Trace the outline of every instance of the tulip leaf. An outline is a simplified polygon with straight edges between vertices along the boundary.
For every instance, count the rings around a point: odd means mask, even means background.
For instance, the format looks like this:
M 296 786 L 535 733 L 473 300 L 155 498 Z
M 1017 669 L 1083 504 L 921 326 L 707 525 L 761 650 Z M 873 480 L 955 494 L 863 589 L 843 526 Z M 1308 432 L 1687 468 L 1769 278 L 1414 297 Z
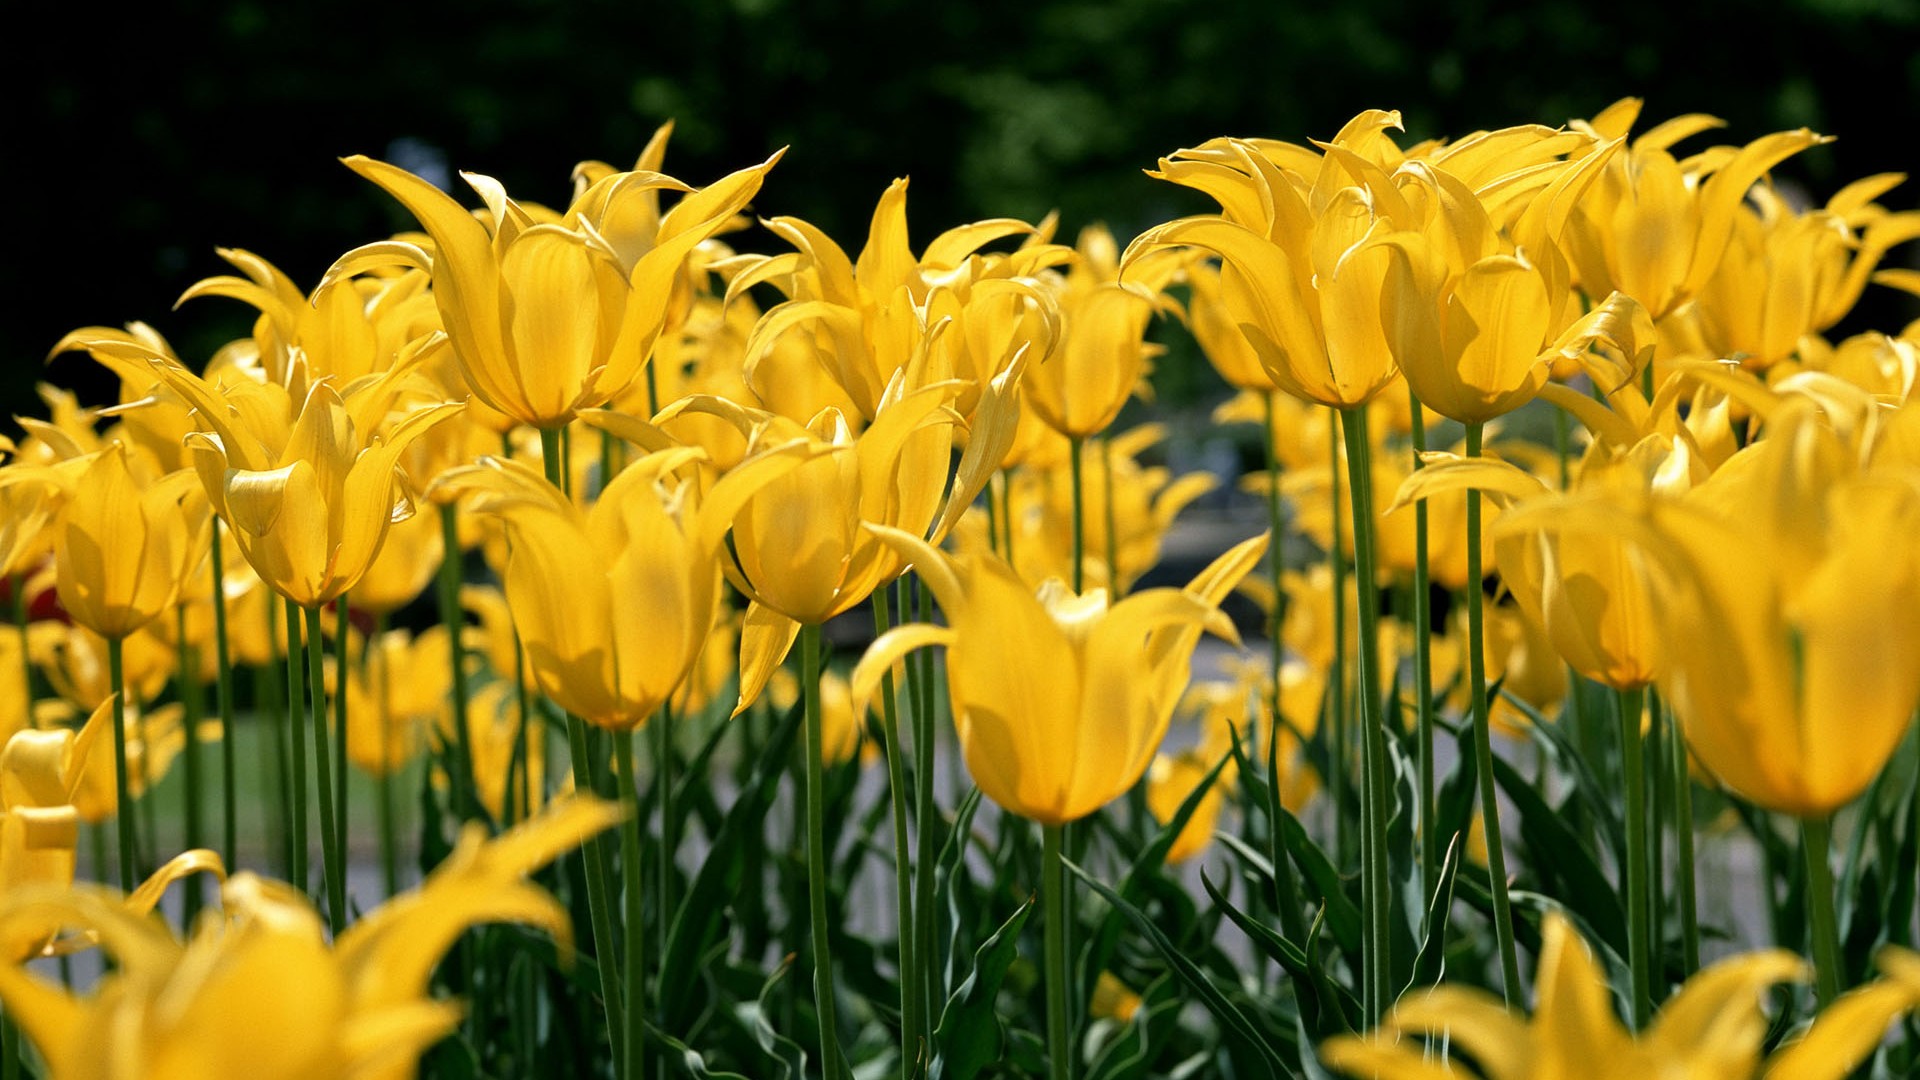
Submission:
M 982 802 L 982 794 L 978 788 L 971 788 L 956 810 L 953 821 L 935 864 L 936 894 L 943 900 L 951 920 L 950 933 L 957 934 L 963 923 L 964 913 L 958 886 L 960 881 L 972 882 L 964 861 L 965 842 L 974 816 Z M 950 990 L 956 985 L 957 973 L 954 968 L 959 961 L 961 949 L 950 946 L 939 987 Z M 936 957 L 921 957 L 920 963 L 931 966 L 937 961 Z
M 1362 918 L 1359 908 L 1345 890 L 1343 880 L 1330 858 L 1310 837 L 1296 817 L 1283 807 L 1281 823 L 1287 848 L 1295 863 L 1306 876 L 1309 885 L 1325 908 L 1328 928 L 1344 953 L 1357 954 L 1360 946 Z
M 768 1000 L 774 989 L 792 968 L 795 957 L 789 954 L 765 981 L 758 995 L 752 1003 L 743 1002 L 735 1006 L 736 1016 L 751 1033 L 755 1042 L 777 1068 L 777 1080 L 806 1076 L 806 1051 L 798 1043 L 776 1031 L 770 1018 L 772 1010 Z
M 674 1053 L 679 1055 L 682 1065 L 695 1080 L 750 1080 L 742 1074 L 709 1068 L 702 1054 L 665 1032 L 650 1026 L 648 1030 L 649 1037 L 658 1040 Z
M 1164 866 L 1166 857 L 1233 755 L 1225 755 L 1199 780 L 1147 846 L 1132 862 L 1119 887 L 1120 895 L 1137 901 L 1146 879 L 1160 872 Z M 1083 998 L 1090 998 L 1100 973 L 1108 968 L 1121 928 L 1121 914 L 1116 910 L 1109 912 L 1101 922 L 1092 940 L 1082 954 L 1081 981 Z M 1251 771 L 1242 771 L 1243 778 L 1252 776 Z
M 685 895 L 672 922 L 660 970 L 661 986 L 677 987 L 692 986 L 700 966 L 699 958 L 717 937 L 729 906 L 745 891 L 757 891 L 759 884 L 744 880 L 749 852 L 764 842 L 762 828 L 785 768 L 801 720 L 802 708 L 797 702 L 768 738 L 751 778 L 743 787 Z M 683 1030 L 690 1010 L 697 1003 L 693 995 L 666 995 L 662 1002 L 663 1022 L 671 1030 Z
M 1186 1001 L 1178 994 L 1174 976 L 1162 975 L 1154 980 L 1141 995 L 1140 1003 L 1121 1031 L 1103 1046 L 1086 1073 L 1087 1080 L 1146 1080 L 1153 1062 L 1161 1056 L 1175 1029 Z
M 1359 1003 L 1350 992 L 1333 981 L 1312 950 L 1287 940 L 1283 935 L 1238 908 L 1220 891 L 1203 870 L 1201 877 L 1203 887 L 1216 906 L 1267 956 L 1276 962 L 1294 978 L 1302 1016 L 1315 1040 L 1355 1032 L 1362 1012 Z M 1317 916 L 1309 940 L 1315 942 L 1323 919 Z
M 1617 863 L 1624 862 L 1625 844 L 1622 819 L 1616 810 L 1617 789 L 1608 789 L 1593 770 L 1589 755 L 1581 751 L 1572 744 L 1561 724 L 1547 718 L 1531 705 L 1503 690 L 1504 699 L 1528 718 L 1535 737 L 1542 740 L 1555 766 L 1572 779 L 1583 810 L 1598 825 L 1609 852 Z
M 1444 974 L 1444 955 L 1453 901 L 1455 880 L 1459 867 L 1463 837 L 1456 833 L 1449 842 L 1436 878 L 1435 888 L 1427 908 L 1423 941 L 1413 961 L 1412 968 L 1404 993 L 1416 988 L 1439 984 Z
M 1020 932 L 1035 906 L 1032 896 L 975 951 L 973 969 L 949 997 L 933 1035 L 934 1055 L 929 1074 L 930 1080 L 971 1080 L 1000 1058 L 1004 1038 L 995 1005 L 1005 974 L 1017 954 Z
M 1150 942 L 1172 969 L 1231 1034 L 1236 1035 L 1259 1054 L 1271 1074 L 1292 1076 L 1278 1051 L 1257 1026 L 1241 1011 L 1182 949 L 1169 940 L 1149 916 L 1070 860 L 1063 859 L 1066 868 L 1091 888 L 1124 916 Z
M 1532 866 L 1546 883 L 1560 885 L 1548 891 L 1563 898 L 1601 937 L 1606 944 L 1619 951 L 1626 947 L 1626 920 L 1620 896 L 1580 836 L 1571 829 L 1564 816 L 1547 803 L 1538 790 L 1509 763 L 1497 755 L 1491 758 L 1495 777 L 1518 813 L 1520 834 L 1526 844 Z

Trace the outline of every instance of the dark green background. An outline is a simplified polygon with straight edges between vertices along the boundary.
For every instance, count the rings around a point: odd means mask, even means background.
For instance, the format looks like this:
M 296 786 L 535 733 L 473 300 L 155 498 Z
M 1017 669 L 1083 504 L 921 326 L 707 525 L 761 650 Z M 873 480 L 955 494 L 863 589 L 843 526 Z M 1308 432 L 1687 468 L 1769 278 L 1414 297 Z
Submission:
M 1920 125 L 1920 4 L 1910 0 L 1805 0 L 1784 4 L 1548 1 L 1511 8 L 1484 2 L 1184 3 L 1157 0 L 906 3 L 893 0 L 726 0 L 672 5 L 544 0 L 308 5 L 197 1 L 127 18 L 87 4 L 34 5 L 48 29 L 15 34 L 6 119 L 12 211 L 0 335 L 5 413 L 39 409 L 29 397 L 46 351 L 63 332 L 84 324 L 153 321 L 195 362 L 250 323 L 245 308 L 214 299 L 168 310 L 187 284 L 225 270 L 215 246 L 247 246 L 310 285 L 337 253 L 409 222 L 384 195 L 336 163 L 341 154 L 393 155 L 397 139 L 438 149 L 452 167 L 494 174 L 519 198 L 563 203 L 574 162 L 597 157 L 625 167 L 660 120 L 678 118 L 667 171 L 698 185 L 791 144 L 755 209 L 812 218 L 856 250 L 874 199 L 893 176 L 913 175 L 910 209 L 916 243 L 964 219 L 1063 211 L 1065 238 L 1091 220 L 1107 220 L 1123 240 L 1156 220 L 1209 208 L 1197 196 L 1141 176 L 1159 155 L 1218 134 L 1325 137 L 1363 107 L 1401 108 L 1413 137 L 1589 115 L 1626 93 L 1646 96 L 1649 122 L 1692 110 L 1724 116 L 1736 141 L 1803 123 L 1841 138 L 1791 167 L 1822 198 L 1850 178 L 1911 166 Z M 105 391 L 82 360 L 65 359 L 52 375 L 97 399 Z M 1908 311 L 1883 296 L 1860 323 L 1895 330 Z M 1909 208 L 1920 196 L 1902 187 L 1888 201 Z M 778 249 L 764 234 L 738 241 Z

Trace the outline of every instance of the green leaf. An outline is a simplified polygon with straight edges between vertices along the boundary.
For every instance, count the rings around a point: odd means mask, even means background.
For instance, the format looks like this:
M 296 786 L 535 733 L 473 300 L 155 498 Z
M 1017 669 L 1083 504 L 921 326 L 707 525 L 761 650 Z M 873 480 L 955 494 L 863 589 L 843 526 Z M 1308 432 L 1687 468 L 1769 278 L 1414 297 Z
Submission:
M 743 1002 L 735 1006 L 735 1015 L 751 1033 L 755 1042 L 777 1069 L 777 1080 L 805 1077 L 806 1052 L 798 1043 L 776 1031 L 770 1019 L 768 999 L 775 987 L 791 969 L 796 957 L 789 953 L 765 981 L 756 999 L 750 1003 Z
M 1293 1076 L 1276 1049 L 1259 1028 L 1250 1021 L 1185 953 L 1166 937 L 1147 915 L 1072 861 L 1063 859 L 1065 867 L 1124 915 L 1149 941 L 1173 970 L 1195 993 L 1200 1000 L 1227 1029 L 1256 1050 L 1272 1076 Z
M 1544 891 L 1564 898 L 1567 905 L 1580 913 L 1611 947 L 1624 951 L 1627 940 L 1625 913 L 1618 892 L 1580 836 L 1571 829 L 1563 815 L 1547 803 L 1535 786 L 1509 763 L 1497 755 L 1492 758 L 1494 776 L 1519 815 L 1519 829 L 1533 869 L 1541 876 Z
M 1412 966 L 1411 974 L 1403 994 L 1415 988 L 1439 983 L 1444 973 L 1444 955 L 1453 901 L 1455 880 L 1459 867 L 1463 838 L 1457 834 L 1448 843 L 1436 883 L 1435 891 L 1427 907 L 1424 938 Z
M 699 958 L 718 937 L 727 909 L 745 889 L 758 889 L 761 883 L 745 881 L 750 852 L 764 844 L 763 826 L 801 720 L 802 708 L 798 703 L 787 714 L 764 747 L 752 777 L 740 793 L 681 902 L 671 926 L 659 976 L 661 987 L 691 987 L 700 968 Z M 685 1030 L 692 995 L 666 994 L 661 1004 L 663 1024 L 673 1030 Z
M 1248 915 L 1232 903 L 1213 883 L 1203 870 L 1201 876 L 1203 887 L 1219 909 L 1266 955 L 1277 963 L 1295 979 L 1302 1015 L 1310 1032 L 1319 1038 L 1354 1033 L 1362 1013 L 1358 1000 L 1345 988 L 1334 982 L 1314 953 Z M 1316 937 L 1323 920 L 1317 917 L 1309 941 Z
M 948 1000 L 933 1035 L 934 1055 L 929 1075 L 932 1080 L 971 1080 L 1000 1058 L 1003 1037 L 995 1004 L 1008 967 L 1017 955 L 1020 931 L 1035 906 L 1031 897 L 975 952 L 973 968 Z

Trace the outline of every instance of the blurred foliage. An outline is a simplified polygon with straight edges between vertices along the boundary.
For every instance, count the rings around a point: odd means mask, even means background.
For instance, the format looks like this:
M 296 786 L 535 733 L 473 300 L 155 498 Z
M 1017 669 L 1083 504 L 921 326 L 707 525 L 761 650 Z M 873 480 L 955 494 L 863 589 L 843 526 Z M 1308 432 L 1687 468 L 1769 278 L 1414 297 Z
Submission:
M 275 261 L 308 287 L 338 252 L 407 222 L 394 204 L 332 160 L 354 152 L 495 174 L 519 197 L 564 202 L 571 165 L 586 157 L 627 165 L 656 123 L 677 119 L 667 171 L 697 184 L 791 144 L 758 209 L 806 216 L 856 247 L 877 194 L 894 175 L 914 176 L 909 210 L 919 239 L 962 219 L 1062 210 L 1064 235 L 1103 219 L 1124 239 L 1157 220 L 1210 208 L 1186 191 L 1142 177 L 1159 155 L 1221 133 L 1326 138 L 1360 107 L 1402 108 L 1411 138 L 1591 114 L 1624 94 L 1647 97 L 1649 121 L 1695 110 L 1724 116 L 1736 141 L 1804 123 L 1841 140 L 1796 162 L 1797 176 L 1824 195 L 1854 177 L 1906 167 L 1920 119 L 1920 0 L 1799 0 L 1763 8 L 1725 0 L 1690 4 L 1553 0 L 1509 7 L 1487 1 L 1281 5 L 1264 0 L 1019 0 L 930 5 L 894 0 L 727 0 L 648 4 L 602 0 L 480 0 L 359 6 L 183 0 L 111 13 L 76 3 L 36 7 L 38 45 L 8 64 L 7 131 L 17 210 L 12 257 L 0 264 L 11 314 L 2 324 L 5 413 L 28 411 L 45 349 L 79 325 L 151 320 L 195 363 L 249 324 L 240 305 L 203 301 L 175 316 L 167 308 L 190 282 L 225 270 L 212 248 L 241 245 Z M 1895 329 L 1905 314 L 1895 300 L 1870 294 L 1862 324 Z M 73 361 L 58 377 L 98 399 L 92 366 Z

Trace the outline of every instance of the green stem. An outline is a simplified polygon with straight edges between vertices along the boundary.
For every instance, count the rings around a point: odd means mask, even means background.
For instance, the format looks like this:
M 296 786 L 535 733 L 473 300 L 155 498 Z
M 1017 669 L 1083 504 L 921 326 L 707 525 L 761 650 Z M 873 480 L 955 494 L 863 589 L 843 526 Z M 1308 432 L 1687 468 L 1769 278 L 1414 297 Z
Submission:
M 1466 515 L 1468 566 L 1467 579 L 1469 667 L 1478 786 L 1480 794 L 1498 946 L 1501 960 L 1503 998 L 1509 1008 L 1517 1008 L 1521 987 L 1507 879 L 1504 844 L 1493 765 L 1484 648 L 1484 574 L 1481 549 L 1482 511 L 1480 491 L 1468 488 Z M 1469 459 L 1481 455 L 1483 425 L 1475 422 L 1466 426 L 1466 452 Z
M 1349 759 L 1346 723 L 1346 644 L 1345 565 L 1343 551 L 1343 522 L 1338 510 L 1338 494 L 1343 486 L 1340 425 L 1336 417 L 1328 425 L 1331 477 L 1330 502 L 1333 508 L 1328 556 L 1331 577 L 1332 635 L 1333 659 L 1327 682 L 1326 702 L 1328 717 L 1328 793 L 1333 812 L 1334 847 L 1339 866 L 1344 869 L 1352 864 L 1352 833 L 1347 827 L 1345 814 Z
M 1648 830 L 1649 842 L 1648 867 L 1648 989 L 1652 1000 L 1650 1007 L 1656 1010 L 1665 996 L 1664 980 L 1659 973 L 1664 971 L 1665 921 L 1665 876 L 1664 825 L 1671 799 L 1671 770 L 1665 754 L 1666 738 L 1658 692 L 1650 687 L 1646 693 L 1646 715 L 1649 729 L 1644 744 L 1646 759 L 1644 765 L 1649 787 Z
M 915 954 L 922 978 L 920 1011 L 930 1031 L 936 1008 L 942 1004 L 944 986 L 935 929 L 936 923 L 936 864 L 938 816 L 934 797 L 937 737 L 933 658 L 931 652 L 924 650 L 908 657 L 909 696 L 914 702 L 914 740 L 915 850 L 921 855 L 914 868 L 914 894 L 923 900 L 915 906 Z M 918 599 L 918 622 L 931 622 L 930 591 L 919 584 L 916 577 L 911 591 Z M 902 585 L 902 615 L 906 616 L 906 585 Z
M 1437 832 L 1435 733 L 1431 660 L 1432 614 L 1431 610 L 1429 522 L 1427 501 L 1421 500 L 1415 504 L 1415 560 L 1413 580 L 1414 652 L 1414 691 L 1416 695 L 1416 727 L 1419 752 L 1418 771 L 1419 822 L 1421 842 L 1422 895 L 1431 897 L 1437 883 L 1443 840 Z M 1425 467 L 1421 455 L 1426 449 L 1424 407 L 1409 387 L 1413 465 L 1415 472 Z
M 348 651 L 350 639 L 348 597 L 343 593 L 336 601 L 336 632 L 334 718 L 333 743 L 336 853 L 341 859 L 340 867 L 343 878 L 346 871 L 346 856 L 350 849 L 347 787 L 348 779 Z
M 1666 713 L 1673 781 L 1677 871 L 1683 949 L 1681 978 L 1683 982 L 1699 970 L 1700 960 L 1692 802 L 1688 750 L 1677 718 L 1669 707 Z
M 437 580 L 439 615 L 448 632 L 456 759 L 451 779 L 452 805 L 457 816 L 463 819 L 477 815 L 477 801 L 471 794 L 473 767 L 471 739 L 466 720 L 468 698 L 465 676 L 464 650 L 461 631 L 465 621 L 459 602 L 462 555 L 458 536 L 456 503 L 448 502 L 439 507 L 442 528 L 443 558 Z M 550 443 L 556 433 L 543 430 L 541 436 L 549 480 L 554 482 L 560 464 L 557 453 Z
M 390 898 L 398 894 L 398 846 L 394 822 L 393 773 L 395 765 L 391 758 L 392 717 L 391 712 L 391 671 L 385 655 L 375 652 L 379 659 L 377 681 L 379 738 L 381 750 L 378 802 L 380 837 L 380 851 L 385 895 Z M 383 612 L 377 614 L 373 642 L 378 643 L 387 633 L 388 615 Z
M 123 661 L 123 638 L 107 638 L 109 676 L 113 700 L 112 714 L 115 756 L 116 804 L 116 829 L 118 836 L 120 885 L 123 892 L 131 892 L 135 885 L 134 817 L 129 783 Z
M 822 709 L 820 691 L 821 659 L 821 629 L 816 623 L 803 626 L 800 633 L 807 742 L 805 808 L 809 901 L 815 970 L 814 988 L 820 1035 L 823 1075 L 828 1080 L 840 1080 L 845 1069 L 839 1042 L 827 903 L 827 877 L 829 870 L 825 848 Z
M 198 729 L 203 703 L 202 689 L 198 680 L 197 654 L 187 640 L 187 604 L 178 604 L 175 609 L 177 688 L 183 708 L 182 726 L 184 737 L 182 760 L 184 776 L 184 826 L 185 850 L 201 848 L 202 780 Z M 197 875 L 185 883 L 184 925 L 192 927 L 200 907 L 200 881 Z
M 0 1080 L 16 1080 L 21 1074 L 19 1035 L 18 1029 L 10 1017 L 0 1014 Z
M 1276 390 L 1265 394 L 1266 427 L 1265 450 L 1268 483 L 1266 492 L 1270 537 L 1268 557 L 1269 583 L 1274 597 L 1268 630 L 1272 679 L 1270 687 L 1267 739 L 1267 813 L 1269 829 L 1269 857 L 1275 871 L 1276 899 L 1283 931 L 1294 942 L 1305 942 L 1307 931 L 1296 884 L 1292 859 L 1286 848 L 1281 817 L 1279 752 L 1280 738 L 1283 727 L 1281 683 L 1284 660 L 1283 630 L 1285 613 L 1283 580 L 1285 524 L 1281 494 L 1282 470 L 1278 453 L 1278 443 Z
M 1636 688 L 1618 691 L 1618 728 L 1626 793 L 1626 864 L 1622 891 L 1627 903 L 1633 1029 L 1643 1030 L 1651 1014 L 1648 859 L 1649 855 L 1646 790 L 1642 729 L 1643 690 Z
M 646 998 L 645 991 L 645 929 L 641 875 L 641 831 L 644 826 L 639 817 L 632 734 L 618 731 L 613 739 L 620 801 L 626 812 L 621 832 L 625 934 L 623 956 L 626 1034 L 624 1075 L 632 1080 L 644 1080 L 646 1073 L 644 1042 Z M 668 917 L 664 910 L 659 914 L 660 924 L 665 925 Z
M 229 870 L 238 865 L 237 838 L 237 776 L 231 653 L 228 632 L 220 519 L 215 515 L 212 524 L 212 546 L 213 606 L 217 671 L 218 710 L 221 730 L 223 839 L 222 851 Z
M 1067 929 L 1068 911 L 1064 887 L 1064 870 L 1062 862 L 1062 827 L 1055 825 L 1042 826 L 1041 889 L 1043 904 L 1043 934 L 1048 1040 L 1051 1080 L 1070 1080 L 1072 1069 L 1072 1052 L 1069 1011 Z
M 896 862 L 896 897 L 902 1030 L 903 1076 L 915 1075 L 921 1055 L 924 1023 L 919 1007 L 921 978 L 913 946 L 914 908 L 907 791 L 904 757 L 899 738 L 897 694 L 890 668 L 881 679 L 881 727 L 889 777 Z M 872 595 L 876 638 L 888 632 L 892 622 L 887 588 L 877 588 Z
M 1015 543 L 1015 526 L 1011 491 L 1014 474 L 1010 468 L 1001 471 L 1000 497 L 1001 501 L 1001 518 L 1004 542 L 1001 552 L 1003 557 L 1009 566 L 1015 565 L 1016 552 Z
M 1360 705 L 1360 728 L 1363 770 L 1362 890 L 1367 932 L 1363 939 L 1363 996 L 1370 1019 L 1382 1016 L 1390 1005 L 1391 957 L 1391 900 L 1386 836 L 1388 784 L 1385 721 L 1377 688 L 1380 683 L 1378 642 L 1380 608 L 1376 575 L 1370 456 L 1371 446 L 1364 406 L 1340 412 L 1349 476 L 1361 642 L 1357 688 Z
M 656 763 L 655 779 L 660 815 L 661 840 L 658 852 L 656 891 L 657 948 L 662 959 L 667 955 L 671 925 L 677 911 L 675 876 L 678 834 L 674 779 L 675 772 L 674 715 L 671 701 L 663 702 L 653 721 Z M 633 1018 L 631 1030 L 635 1045 L 630 1046 L 629 1062 L 640 1061 L 637 1045 L 644 992 L 637 955 L 640 948 L 630 942 L 627 947 L 629 963 L 629 1013 Z M 633 867 L 629 888 L 629 936 L 643 936 L 643 922 L 638 901 L 640 860 L 637 838 L 630 863 L 623 848 L 623 866 Z M 614 732 L 615 748 L 630 747 L 631 736 Z M 659 1064 L 663 1076 L 669 1067 L 664 1055 Z M 631 1071 L 635 1078 L 644 1074 L 644 1067 Z M 632 827 L 636 835 L 642 824 L 636 821 Z M 627 787 L 622 786 L 622 798 L 628 797 Z M 631 784 L 632 776 L 622 783 Z
M 1831 819 L 1827 817 L 1809 817 L 1801 819 L 1807 876 L 1807 905 L 1816 973 L 1817 1001 L 1822 1008 L 1832 1003 L 1844 987 L 1839 934 L 1835 912 L 1835 900 L 1830 858 Z
M 291 843 L 293 885 L 303 893 L 311 895 L 308 871 L 309 845 L 305 748 L 305 695 L 298 609 L 292 601 L 283 601 L 287 639 L 287 675 L 288 725 L 293 825 Z
M 345 900 L 344 866 L 336 826 L 330 749 L 327 740 L 328 729 L 322 648 L 322 615 L 320 607 L 306 608 L 308 668 L 312 702 L 311 709 L 314 743 L 314 753 L 321 834 L 323 883 L 328 900 L 328 926 L 336 939 L 347 923 Z
M 1085 518 L 1082 453 L 1085 439 L 1079 437 L 1070 437 L 1069 442 L 1070 485 L 1072 514 L 1071 531 L 1071 555 L 1070 578 L 1073 591 L 1077 596 L 1084 591 L 1084 570 Z
M 616 1080 L 626 1080 L 626 1036 L 621 988 L 613 953 L 615 944 L 610 903 L 609 856 L 603 833 L 583 843 L 591 934 L 588 944 L 599 974 L 608 1035 L 614 1059 Z M 597 792 L 585 721 L 570 712 L 565 715 L 575 788 L 579 792 Z M 562 491 L 566 472 L 561 430 L 540 429 L 546 479 Z M 460 686 L 459 669 L 455 669 L 455 687 Z M 464 731 L 464 722 L 458 722 L 456 728 Z M 443 584 L 443 605 L 447 595 Z
M 1103 492 L 1104 504 L 1103 513 L 1105 533 L 1104 556 L 1108 572 L 1108 585 L 1110 601 L 1117 602 L 1123 593 L 1120 572 L 1117 561 L 1117 543 L 1116 512 L 1114 501 L 1113 453 L 1110 440 L 1103 438 L 1100 442 L 1103 467 Z

